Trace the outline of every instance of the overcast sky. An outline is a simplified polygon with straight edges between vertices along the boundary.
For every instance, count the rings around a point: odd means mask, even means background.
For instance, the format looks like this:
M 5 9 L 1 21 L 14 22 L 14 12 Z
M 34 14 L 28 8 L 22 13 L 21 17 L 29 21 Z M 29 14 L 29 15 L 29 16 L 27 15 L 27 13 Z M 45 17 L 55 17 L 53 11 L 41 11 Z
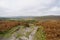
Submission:
M 0 0 L 0 16 L 5 17 L 18 16 L 38 16 L 51 15 L 60 15 L 60 0 Z

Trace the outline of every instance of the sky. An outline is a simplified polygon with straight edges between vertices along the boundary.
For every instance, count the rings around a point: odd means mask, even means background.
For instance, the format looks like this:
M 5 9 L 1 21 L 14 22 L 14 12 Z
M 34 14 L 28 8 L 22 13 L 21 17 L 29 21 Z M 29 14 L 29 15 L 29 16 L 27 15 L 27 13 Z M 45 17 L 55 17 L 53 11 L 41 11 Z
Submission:
M 6 17 L 19 16 L 39 16 L 52 15 L 60 15 L 60 0 L 0 0 L 0 17 Z

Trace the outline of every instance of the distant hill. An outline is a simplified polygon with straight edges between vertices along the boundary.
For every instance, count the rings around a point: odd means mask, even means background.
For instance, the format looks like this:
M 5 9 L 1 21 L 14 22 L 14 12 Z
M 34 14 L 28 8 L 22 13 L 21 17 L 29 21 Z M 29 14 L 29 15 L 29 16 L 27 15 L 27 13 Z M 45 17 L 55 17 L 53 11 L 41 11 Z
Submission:
M 39 17 L 35 17 L 35 19 L 42 20 L 53 19 L 55 19 L 60 20 L 60 16 L 43 16 Z
M 31 19 L 40 20 L 51 19 L 59 19 L 60 21 L 60 16 L 56 16 L 50 15 L 48 16 L 23 16 L 11 17 L 0 17 L 0 20 L 12 19 Z

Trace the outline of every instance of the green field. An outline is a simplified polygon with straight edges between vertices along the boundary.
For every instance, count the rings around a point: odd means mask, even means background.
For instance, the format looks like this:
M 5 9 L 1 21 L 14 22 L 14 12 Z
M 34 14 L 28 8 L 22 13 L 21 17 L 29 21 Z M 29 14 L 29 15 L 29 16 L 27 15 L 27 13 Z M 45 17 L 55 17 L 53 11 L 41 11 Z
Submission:
M 40 26 L 35 34 L 34 40 L 47 40 L 45 38 L 45 34 L 43 30 L 43 28 L 44 27 Z

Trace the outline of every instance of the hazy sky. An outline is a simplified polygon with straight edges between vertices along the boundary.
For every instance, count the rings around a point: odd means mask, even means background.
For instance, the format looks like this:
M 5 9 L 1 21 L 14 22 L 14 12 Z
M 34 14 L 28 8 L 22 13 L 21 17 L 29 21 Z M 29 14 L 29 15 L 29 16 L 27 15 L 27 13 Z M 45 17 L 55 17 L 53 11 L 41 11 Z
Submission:
M 18 16 L 37 16 L 50 15 L 60 15 L 60 0 L 0 0 L 0 16 L 5 17 Z

